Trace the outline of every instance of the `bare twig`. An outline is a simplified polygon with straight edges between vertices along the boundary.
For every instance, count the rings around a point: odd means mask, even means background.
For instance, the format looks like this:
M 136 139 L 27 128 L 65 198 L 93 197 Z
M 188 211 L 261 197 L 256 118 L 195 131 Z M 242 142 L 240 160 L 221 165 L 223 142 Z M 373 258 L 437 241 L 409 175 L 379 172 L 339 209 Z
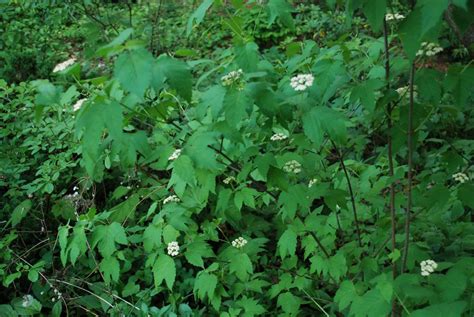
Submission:
M 314 232 L 312 232 L 310 233 L 315 240 L 319 247 L 326 257 L 327 258 L 329 259 L 330 258 L 330 254 L 329 253 L 326 249 L 322 244 L 320 240 L 316 235 Z
M 393 179 L 394 172 L 393 155 L 392 130 L 392 104 L 390 101 L 387 105 L 387 126 L 388 130 L 387 139 L 388 158 L 389 168 L 389 176 Z M 395 203 L 395 186 L 392 179 L 390 183 L 389 204 L 391 223 L 391 249 L 393 253 L 396 248 L 396 226 Z M 388 39 L 388 29 L 385 17 L 383 23 L 385 56 L 385 70 L 386 88 L 388 92 L 390 89 L 390 59 Z M 397 310 L 396 301 L 392 299 L 392 317 L 397 316 Z M 397 275 L 397 267 L 395 261 L 392 264 L 392 276 L 395 281 Z
M 350 195 L 353 212 L 354 220 L 356 228 L 357 235 L 359 247 L 362 247 L 361 233 L 358 219 L 356 206 L 355 201 L 355 196 L 352 187 L 349 174 L 345 165 L 343 156 L 333 140 L 331 140 L 331 142 L 336 152 L 342 168 L 344 172 L 346 180 L 348 184 L 348 187 Z
M 405 271 L 407 260 L 409 248 L 410 230 L 410 221 L 412 205 L 412 196 L 413 174 L 413 119 L 414 97 L 414 87 L 415 65 L 416 64 L 412 63 L 410 73 L 410 84 L 409 82 L 410 99 L 408 113 L 407 145 L 408 147 L 408 179 L 407 202 L 407 206 L 405 214 L 405 239 L 404 243 L 402 265 L 401 270 L 401 274 Z

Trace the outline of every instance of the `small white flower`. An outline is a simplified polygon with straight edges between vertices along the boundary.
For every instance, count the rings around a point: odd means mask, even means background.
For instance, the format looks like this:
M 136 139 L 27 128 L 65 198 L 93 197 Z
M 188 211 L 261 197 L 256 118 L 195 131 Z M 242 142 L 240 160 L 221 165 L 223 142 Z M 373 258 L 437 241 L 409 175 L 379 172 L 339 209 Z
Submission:
M 460 172 L 452 175 L 452 176 L 454 179 L 456 181 L 460 183 L 466 183 L 464 182 L 469 181 L 469 177 L 464 173 Z
M 315 178 L 313 179 L 311 179 L 308 184 L 308 188 L 310 188 L 317 183 L 318 180 Z
M 301 165 L 298 161 L 294 160 L 293 160 L 286 162 L 283 167 L 283 169 L 285 172 L 297 174 L 301 172 Z
M 416 56 L 426 56 L 430 57 L 435 55 L 443 51 L 443 48 L 438 45 L 439 44 L 434 43 L 422 42 L 421 44 L 421 48 L 417 51 Z
M 168 242 L 167 251 L 168 255 L 173 256 L 173 257 L 178 255 L 179 253 L 180 248 L 178 243 L 177 241 L 173 241 L 169 243 Z
M 235 177 L 231 176 L 228 177 L 223 180 L 224 185 L 225 184 L 230 184 L 231 182 L 235 182 Z
M 299 75 L 292 77 L 290 82 L 290 86 L 296 91 L 303 91 L 312 86 L 314 81 L 314 78 L 312 74 L 299 74 Z
M 168 160 L 170 161 L 175 160 L 181 155 L 181 151 L 183 151 L 181 149 L 177 149 L 169 156 Z
M 238 237 L 238 238 L 232 241 L 232 246 L 236 248 L 241 248 L 245 246 L 248 242 L 247 240 L 242 237 Z
M 405 16 L 401 14 L 397 13 L 393 14 L 389 13 L 385 15 L 385 17 L 386 21 L 401 20 L 405 18 Z
M 396 90 L 399 96 L 408 98 L 409 96 L 409 91 L 410 87 L 409 86 L 405 86 L 397 89 Z M 418 89 L 416 85 L 414 85 L 413 88 L 413 94 L 414 98 L 417 98 L 418 95 L 417 90 Z
M 172 195 L 167 197 L 166 197 L 163 202 L 164 205 L 168 203 L 173 203 L 171 202 L 179 203 L 180 201 L 180 200 L 176 195 Z
M 23 299 L 22 302 L 22 307 L 28 307 L 32 305 L 34 299 L 33 296 L 32 296 L 28 294 L 29 295 L 24 295 L 22 299 Z
M 241 69 L 236 70 L 238 71 L 232 71 L 228 73 L 228 74 L 221 77 L 222 85 L 225 86 L 230 86 L 240 80 L 243 74 L 243 70 Z
M 87 98 L 85 98 L 78 100 L 73 106 L 73 110 L 76 111 L 78 111 L 81 107 L 83 104 L 83 103 L 87 101 Z
M 275 133 L 277 134 L 273 134 L 270 139 L 272 141 L 279 141 L 284 140 L 288 138 L 288 136 L 282 133 Z
M 76 62 L 76 59 L 73 57 L 63 62 L 58 64 L 54 67 L 53 72 L 54 73 L 62 71 L 66 69 L 72 65 Z
M 421 271 L 421 275 L 424 276 L 429 276 L 430 274 L 434 272 L 434 271 L 438 266 L 438 265 L 435 261 L 431 260 L 425 260 L 420 263 Z

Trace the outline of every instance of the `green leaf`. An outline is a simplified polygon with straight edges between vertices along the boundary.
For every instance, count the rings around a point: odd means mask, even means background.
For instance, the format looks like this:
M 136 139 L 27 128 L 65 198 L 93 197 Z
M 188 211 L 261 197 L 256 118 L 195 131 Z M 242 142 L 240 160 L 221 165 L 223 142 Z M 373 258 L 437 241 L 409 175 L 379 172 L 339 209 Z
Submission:
M 195 164 L 195 167 L 204 169 L 211 170 L 218 168 L 218 165 L 216 159 L 216 152 L 208 147 L 216 142 L 216 132 L 197 131 L 191 135 L 186 143 L 185 148 L 186 155 L 188 155 L 192 159 Z
M 285 258 L 287 256 L 294 256 L 296 251 L 297 239 L 297 234 L 291 229 L 293 228 L 288 228 L 281 236 L 278 242 L 279 253 L 281 258 Z
M 164 76 L 167 82 L 171 88 L 175 89 L 178 95 L 179 95 L 189 102 L 191 101 L 192 93 L 192 76 L 189 68 L 185 62 L 170 57 L 166 55 L 162 55 L 156 60 L 157 67 L 153 68 L 154 72 L 162 73 L 162 75 L 156 74 L 153 76 Z
M 151 82 L 152 76 L 153 56 L 146 50 L 140 47 L 139 49 L 126 51 L 124 53 L 120 54 L 115 63 L 114 70 L 114 76 L 121 84 L 124 89 L 129 92 L 132 93 L 141 98 Z
M 33 82 L 33 86 L 35 86 L 38 92 L 35 98 L 35 104 L 39 106 L 46 106 L 55 104 L 59 104 L 61 99 L 61 89 L 55 86 L 47 80 L 38 80 Z
M 122 31 L 121 31 L 119 35 L 115 38 L 108 44 L 99 48 L 96 52 L 97 57 L 98 56 L 104 56 L 108 55 L 116 50 L 118 46 L 122 45 L 131 35 L 133 33 L 133 29 L 132 28 L 128 28 Z
M 17 317 L 18 315 L 12 307 L 12 306 L 6 304 L 2 304 L 1 306 L 0 304 L 0 313 L 1 311 L 3 315 L 0 316 L 4 317 Z
M 231 89 L 233 90 L 228 90 L 224 99 L 224 106 L 225 118 L 231 127 L 236 128 L 242 123 L 247 116 L 247 111 L 251 106 L 251 101 L 250 99 L 243 90 Z
M 346 120 L 344 115 L 330 108 L 321 106 L 312 109 L 308 114 L 303 117 L 303 126 L 305 134 L 318 146 L 321 145 L 324 137 L 324 133 L 328 134 L 330 138 L 339 143 L 345 143 L 347 136 L 347 131 L 345 123 Z
M 204 118 L 209 108 L 213 119 L 216 120 L 223 107 L 224 98 L 226 94 L 226 89 L 221 85 L 216 85 L 211 87 L 201 94 L 201 99 L 200 103 L 196 106 L 196 111 L 199 115 L 200 118 Z
M 416 310 L 411 312 L 410 317 L 427 317 L 425 316 L 434 317 L 456 317 L 463 316 L 463 312 L 464 312 L 467 305 L 466 301 L 458 301 L 450 303 L 444 303 L 432 305 L 426 308 Z
M 12 227 L 14 227 L 21 222 L 31 208 L 32 206 L 32 201 L 28 199 L 27 199 L 23 201 L 12 211 L 11 218 Z
M 334 298 L 335 301 L 338 305 L 340 311 L 341 311 L 347 308 L 352 303 L 354 299 L 358 296 L 354 285 L 352 281 L 348 280 L 341 282 L 339 289 L 338 289 Z
M 111 225 L 100 225 L 95 228 L 93 233 L 92 242 L 92 247 L 98 246 L 98 250 L 104 258 L 109 258 L 116 250 L 116 243 L 126 245 L 128 244 L 128 240 L 126 235 L 125 230 L 121 224 L 114 221 Z
M 457 195 L 463 204 L 473 209 L 474 209 L 474 199 L 472 199 L 472 194 L 474 191 L 474 185 L 470 184 L 462 184 L 458 189 Z
M 264 307 L 265 306 L 260 305 L 258 300 L 256 300 L 252 298 L 247 298 L 245 295 L 243 298 L 237 301 L 236 300 L 236 305 L 244 309 L 245 313 L 245 314 L 242 315 L 246 317 L 259 316 L 264 315 L 266 311 Z
M 387 0 L 366 0 L 363 6 L 363 11 L 368 20 L 368 21 L 373 29 L 373 31 L 378 32 L 380 29 L 384 20 L 387 6 Z
M 51 312 L 52 317 L 61 317 L 62 311 L 62 301 L 59 301 L 54 304 L 54 305 Z
M 21 298 L 15 298 L 11 303 L 16 312 L 17 313 L 21 316 L 32 316 L 36 315 L 42 310 L 42 306 L 40 302 L 35 298 L 31 295 L 24 295 L 26 296 Z M 26 301 L 24 297 L 28 298 Z
M 284 292 L 286 293 L 282 293 L 278 296 L 277 305 L 282 308 L 282 309 L 285 313 L 297 316 L 298 314 L 301 303 L 301 299 L 300 298 L 295 296 L 289 292 Z
M 438 293 L 444 302 L 452 302 L 460 298 L 464 292 L 467 286 L 468 278 L 460 269 L 453 268 L 445 275 L 440 277 L 437 281 L 436 286 Z
M 230 258 L 229 269 L 230 272 L 235 274 L 240 281 L 245 281 L 249 279 L 249 274 L 252 274 L 253 272 L 252 262 L 246 253 L 239 252 L 240 251 L 234 250 L 237 251 L 232 253 L 232 257 Z
M 198 238 L 189 244 L 188 243 L 186 250 L 184 254 L 188 262 L 193 265 L 200 267 L 204 267 L 203 257 L 210 257 L 215 256 L 210 246 L 201 238 Z
M 155 224 L 150 224 L 145 230 L 143 234 L 143 244 L 145 252 L 150 253 L 157 247 L 161 246 L 162 228 Z
M 417 7 L 421 7 L 422 19 L 422 28 L 421 30 L 422 34 L 425 34 L 438 24 L 442 20 L 444 11 L 446 10 L 451 0 L 418 0 L 417 3 Z
M 21 277 L 21 272 L 16 272 L 8 275 L 3 279 L 2 284 L 6 287 L 7 287 L 13 282 L 17 279 Z
M 210 274 L 205 271 L 201 271 L 197 276 L 196 281 L 195 279 L 193 291 L 196 296 L 201 300 L 203 300 L 206 296 L 210 299 L 212 299 L 214 295 L 214 292 L 216 288 L 218 280 L 216 276 L 214 274 Z
M 174 161 L 173 166 L 173 174 L 175 174 L 182 180 L 186 183 L 190 185 L 194 185 L 196 182 L 196 178 L 195 171 L 193 165 L 193 163 L 190 157 L 185 155 L 181 155 Z
M 154 264 L 152 269 L 154 278 L 154 283 L 157 289 L 162 283 L 164 279 L 169 290 L 170 288 L 171 290 L 175 281 L 176 273 L 176 268 L 175 263 L 173 259 L 167 255 L 161 253 L 158 257 Z
M 87 250 L 87 238 L 85 233 L 85 229 L 84 225 L 76 225 L 73 230 L 72 238 L 69 243 L 68 246 L 67 251 L 70 257 L 70 262 L 74 265 L 80 255 L 84 255 Z
M 376 103 L 376 93 L 375 95 L 376 90 L 380 88 L 384 85 L 383 81 L 372 79 L 366 81 L 359 85 L 353 88 L 351 94 L 351 101 L 355 101 L 359 99 L 364 107 L 371 113 L 373 113 L 375 109 Z
M 125 221 L 127 219 L 133 219 L 135 215 L 136 207 L 138 206 L 139 202 L 139 197 L 137 194 L 133 194 L 133 195 L 123 202 L 115 206 L 110 209 L 111 215 L 110 213 L 109 219 L 110 221 L 121 222 Z
M 336 280 L 338 280 L 346 274 L 348 268 L 344 254 L 340 251 L 338 251 L 335 256 L 332 256 L 329 260 L 329 274 Z
M 270 166 L 268 171 L 267 180 L 267 185 L 270 187 L 275 186 L 279 188 L 284 191 L 288 191 L 289 185 L 287 173 L 283 172 L 282 170 L 272 166 Z
M 415 81 L 416 87 L 417 85 L 417 90 L 419 94 L 423 100 L 427 100 L 433 103 L 437 104 L 440 102 L 442 94 L 440 79 L 441 79 L 441 72 L 431 69 L 425 68 L 416 72 Z
M 118 282 L 120 274 L 120 265 L 118 261 L 115 257 L 106 257 L 100 262 L 99 267 L 100 270 L 103 274 L 105 283 L 109 285 L 111 281 Z
M 294 30 L 294 22 L 291 14 L 293 10 L 292 6 L 285 0 L 269 0 L 267 7 L 269 19 L 269 25 L 273 24 L 278 16 L 278 18 L 284 26 Z
M 249 42 L 242 46 L 235 47 L 236 58 L 235 59 L 236 62 L 244 72 L 256 72 L 258 69 L 259 56 L 258 47 L 254 42 Z
M 67 258 L 67 242 L 68 244 L 67 238 L 69 234 L 69 227 L 67 226 L 61 226 L 58 233 L 58 239 L 61 250 L 60 253 L 61 264 L 62 263 L 64 267 L 66 266 Z
M 37 270 L 35 269 L 31 269 L 28 273 L 28 279 L 32 282 L 36 282 L 38 279 L 39 275 Z
M 474 79 L 474 67 L 465 67 L 461 65 L 452 65 L 449 69 L 444 85 L 446 89 L 452 93 L 457 106 L 461 107 L 461 108 L 465 107 L 470 97 L 473 93 Z
M 375 289 L 376 290 L 369 290 L 367 293 L 360 297 L 356 297 L 353 302 L 351 306 L 351 314 L 357 316 L 379 317 L 380 316 L 388 316 L 391 309 L 391 302 L 386 300 L 381 294 L 379 290 Z
M 195 21 L 195 26 L 199 25 L 202 21 L 203 20 L 207 10 L 211 7 L 214 1 L 215 0 L 204 0 L 201 4 L 193 13 L 189 18 L 187 24 L 186 32 L 186 36 L 190 36 L 193 26 L 193 25 Z
M 115 142 L 114 146 L 120 149 L 129 146 L 123 142 L 122 122 L 123 118 L 121 107 L 118 103 L 99 99 L 86 104 L 79 114 L 76 124 L 76 136 L 82 135 L 82 155 L 87 173 L 95 180 L 101 180 L 103 173 L 103 164 L 101 158 L 101 150 L 102 136 L 105 129 L 107 129 L 109 135 Z
M 407 55 L 410 60 L 414 59 L 422 41 L 429 35 L 432 37 L 436 37 L 433 32 L 437 33 L 436 28 L 441 21 L 442 15 L 449 3 L 449 0 L 419 0 L 415 9 L 407 17 L 402 23 L 399 30 L 399 35 Z

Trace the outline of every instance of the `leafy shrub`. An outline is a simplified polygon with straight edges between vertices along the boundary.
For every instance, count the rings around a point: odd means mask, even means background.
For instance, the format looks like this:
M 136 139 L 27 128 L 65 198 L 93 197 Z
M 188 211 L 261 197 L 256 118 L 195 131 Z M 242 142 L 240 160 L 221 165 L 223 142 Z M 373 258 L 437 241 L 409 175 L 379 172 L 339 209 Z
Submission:
M 446 4 L 421 1 L 412 9 L 400 4 L 406 18 L 388 23 L 386 1 L 347 2 L 347 24 L 353 14 L 358 32 L 342 27 L 323 40 L 305 39 L 263 51 L 257 41 L 302 36 L 292 17 L 292 6 L 281 0 L 272 0 L 264 7 L 268 25 L 278 23 L 282 33 L 261 35 L 266 27 L 253 14 L 262 8 L 248 7 L 235 0 L 228 12 L 230 21 L 244 14 L 248 29 L 232 28 L 233 45 L 215 52 L 212 59 L 200 60 L 153 54 L 126 29 L 95 53 L 109 66 L 99 77 L 85 79 L 79 63 L 60 73 L 53 82 L 39 81 L 12 87 L 2 82 L 1 101 L 5 162 L 16 169 L 0 170 L 6 194 L 0 268 L 4 287 L 17 290 L 6 294 L 9 302 L 0 308 L 12 315 L 97 313 L 115 316 L 315 316 L 399 316 L 470 315 L 473 286 L 472 162 L 472 87 L 474 69 L 471 64 L 446 63 L 443 53 L 422 42 L 437 43 Z M 189 29 L 203 27 L 204 14 L 220 3 L 206 0 L 191 14 Z M 312 6 L 308 10 L 317 16 L 319 25 L 337 25 L 341 12 L 323 12 Z M 251 36 L 250 20 L 263 29 Z M 12 120 L 21 107 L 26 107 L 20 121 Z M 433 20 L 419 19 L 429 13 Z

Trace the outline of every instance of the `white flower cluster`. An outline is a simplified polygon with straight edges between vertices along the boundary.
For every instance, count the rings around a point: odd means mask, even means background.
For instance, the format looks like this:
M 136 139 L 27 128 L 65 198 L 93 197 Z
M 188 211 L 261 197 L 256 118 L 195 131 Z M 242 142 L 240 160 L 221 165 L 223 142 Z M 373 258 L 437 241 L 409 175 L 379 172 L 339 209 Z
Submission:
M 76 186 L 74 186 L 73 189 L 73 193 L 68 195 L 64 196 L 64 200 L 65 199 L 69 200 L 76 205 L 76 207 L 78 206 L 81 199 L 79 191 L 79 188 Z
M 456 173 L 451 176 L 454 178 L 455 182 L 456 181 L 460 183 L 464 183 L 469 180 L 469 178 L 465 173 L 459 172 L 460 173 Z
M 270 139 L 272 141 L 279 141 L 284 140 L 288 138 L 288 136 L 282 133 L 275 133 L 277 134 L 273 134 Z
M 57 301 L 61 300 L 62 296 L 62 293 L 56 288 L 54 288 L 54 293 L 56 297 L 57 298 L 53 297 L 52 299 L 53 303 L 55 300 L 59 300 Z
M 235 177 L 231 176 L 228 177 L 223 180 L 223 183 L 228 185 L 229 184 L 232 182 L 235 182 Z
M 243 74 L 243 70 L 241 69 L 236 70 L 238 71 L 232 71 L 228 73 L 228 74 L 221 77 L 222 85 L 225 86 L 229 86 L 239 81 Z
M 385 19 L 386 21 L 401 20 L 405 18 L 405 16 L 401 14 L 397 13 L 393 14 L 389 13 L 385 15 Z
M 23 296 L 21 306 L 25 308 L 31 306 L 33 302 L 34 299 L 33 296 L 32 296 L 28 294 Z
M 315 178 L 313 179 L 312 179 L 309 181 L 308 188 L 310 188 L 317 183 L 318 180 Z
M 422 42 L 421 45 L 421 49 L 417 51 L 416 56 L 426 56 L 430 57 L 435 55 L 443 51 L 443 48 L 439 46 L 440 45 L 434 43 Z
M 168 255 L 173 256 L 173 257 L 178 255 L 179 253 L 180 248 L 178 242 L 174 241 L 173 241 L 169 243 L 168 244 L 167 249 Z
M 409 97 L 409 86 L 405 86 L 397 89 L 396 90 L 400 97 L 401 96 Z M 414 89 L 413 94 L 414 98 L 417 98 L 418 95 L 417 90 L 417 86 L 415 85 L 414 84 L 413 91 Z
M 54 73 L 62 71 L 66 69 L 72 65 L 76 62 L 76 59 L 73 57 L 63 62 L 58 64 L 54 67 L 53 72 Z
M 181 149 L 177 149 L 169 156 L 168 160 L 170 161 L 175 160 L 181 155 L 181 151 L 183 151 Z
M 314 81 L 314 79 L 313 75 L 309 74 L 299 74 L 299 75 L 292 77 L 291 80 L 290 84 L 292 88 L 296 91 L 303 91 L 312 86 Z
M 298 161 L 294 160 L 293 160 L 286 162 L 283 167 L 283 169 L 285 172 L 297 174 L 301 172 L 301 165 Z
M 240 248 L 244 247 L 247 243 L 248 242 L 245 238 L 241 237 L 238 238 L 232 241 L 232 246 L 236 248 Z
M 432 260 L 425 260 L 420 263 L 421 269 L 421 275 L 424 276 L 428 276 L 432 273 L 434 272 L 434 271 L 438 266 L 436 262 Z
M 172 202 L 179 203 L 180 201 L 180 199 L 175 195 L 171 195 L 164 199 L 163 204 L 172 203 Z
M 73 110 L 76 111 L 78 111 L 81 107 L 83 104 L 83 103 L 87 101 L 87 98 L 85 98 L 78 100 L 73 106 Z

